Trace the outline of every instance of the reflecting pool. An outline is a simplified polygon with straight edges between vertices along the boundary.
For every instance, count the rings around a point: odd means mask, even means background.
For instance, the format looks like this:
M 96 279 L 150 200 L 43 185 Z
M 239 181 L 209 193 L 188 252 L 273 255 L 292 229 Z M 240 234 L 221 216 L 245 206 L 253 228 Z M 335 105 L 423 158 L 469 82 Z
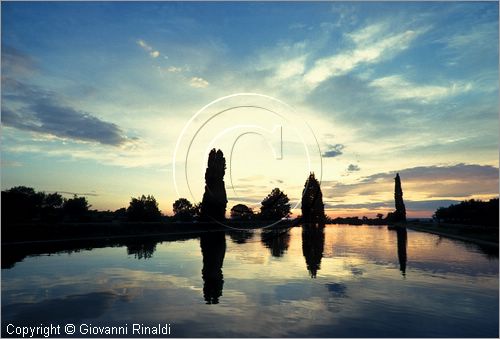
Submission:
M 81 323 L 95 327 L 114 326 L 129 326 L 129 336 L 133 323 L 149 326 L 169 323 L 172 337 L 400 337 L 498 337 L 499 313 L 498 249 L 491 250 L 421 232 L 388 230 L 385 226 L 326 225 L 326 227 L 304 226 L 272 231 L 214 232 L 176 238 L 136 238 L 113 243 L 59 248 L 61 252 L 42 250 L 36 255 L 10 254 L 8 264 L 2 260 L 2 335 L 7 336 L 6 325 L 74 324 L 78 330 Z

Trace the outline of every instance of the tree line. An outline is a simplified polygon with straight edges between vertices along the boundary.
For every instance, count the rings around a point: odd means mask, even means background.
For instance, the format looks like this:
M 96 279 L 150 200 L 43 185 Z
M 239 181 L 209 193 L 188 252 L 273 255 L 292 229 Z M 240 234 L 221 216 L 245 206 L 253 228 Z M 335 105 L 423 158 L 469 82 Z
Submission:
M 173 204 L 173 216 L 163 216 L 153 195 L 142 195 L 136 198 L 132 197 L 127 208 L 121 208 L 115 211 L 103 211 L 91 210 L 86 197 L 75 195 L 71 198 L 65 198 L 59 193 L 36 192 L 33 188 L 22 186 L 14 187 L 1 193 L 2 203 L 2 223 L 37 222 L 78 222 L 121 221 L 141 222 L 176 221 L 188 222 L 197 221 L 219 221 L 225 219 L 227 199 L 223 177 L 226 167 L 223 151 L 213 149 L 209 154 L 208 162 L 205 174 L 205 190 L 202 201 L 194 204 L 185 198 L 179 198 Z M 389 212 L 385 218 L 379 213 L 375 219 L 351 217 L 332 219 L 325 215 L 320 183 L 315 177 L 311 172 L 305 182 L 302 194 L 301 207 L 302 215 L 297 218 L 303 223 L 312 223 L 367 224 L 380 225 L 390 223 L 406 223 L 406 213 L 400 176 L 396 173 L 394 191 L 395 211 Z M 470 200 L 446 207 L 440 207 L 432 217 L 439 222 L 487 225 L 498 227 L 498 198 L 486 202 Z M 243 204 L 235 204 L 230 211 L 230 219 L 237 221 L 251 221 L 255 220 L 276 221 L 289 217 L 291 213 L 290 201 L 287 195 L 278 188 L 274 188 L 261 202 L 260 210 L 256 211 Z
M 499 199 L 495 198 L 488 201 L 483 201 L 474 199 L 463 201 L 457 204 L 453 204 L 448 207 L 441 207 L 437 209 L 433 216 L 433 219 L 440 222 L 455 224 L 476 225 L 480 225 L 492 227 L 499 227 Z
M 49 193 L 41 191 L 35 191 L 32 187 L 18 186 L 1 192 L 2 202 L 2 223 L 6 224 L 32 222 L 72 222 L 127 221 L 137 222 L 142 221 L 182 221 L 186 222 L 200 220 L 201 212 L 201 203 L 195 204 L 184 198 L 177 199 L 173 204 L 173 216 L 162 215 L 158 203 L 153 195 L 143 195 L 139 197 L 132 197 L 127 208 L 123 207 L 114 211 L 103 211 L 93 210 L 86 197 L 75 195 L 71 198 L 65 198 L 59 192 Z M 288 196 L 276 187 L 262 202 L 260 213 L 256 213 L 249 207 L 243 204 L 236 204 L 230 211 L 230 219 L 243 221 L 258 220 L 266 220 L 286 218 L 290 215 L 290 205 Z

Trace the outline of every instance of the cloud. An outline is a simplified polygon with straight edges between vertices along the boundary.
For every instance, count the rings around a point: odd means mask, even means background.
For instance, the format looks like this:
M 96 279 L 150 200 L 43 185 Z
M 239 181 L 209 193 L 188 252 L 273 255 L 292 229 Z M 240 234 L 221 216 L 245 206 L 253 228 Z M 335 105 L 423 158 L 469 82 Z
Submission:
M 176 73 L 178 73 L 182 71 L 183 69 L 179 67 L 171 66 L 166 69 L 167 72 Z
M 206 80 L 200 77 L 192 77 L 189 82 L 190 86 L 196 88 L 206 88 L 209 84 L 210 83 Z
M 357 44 L 366 44 L 373 40 L 376 36 L 382 33 L 387 29 L 387 22 L 379 22 L 364 27 L 358 30 L 351 33 L 346 34 L 349 38 Z
M 359 166 L 354 164 L 350 164 L 347 169 L 347 171 L 351 172 L 355 171 L 359 171 L 360 169 L 360 167 Z
M 404 194 L 406 198 L 410 200 L 456 199 L 462 200 L 480 196 L 497 196 L 499 191 L 499 168 L 489 165 L 467 164 L 460 164 L 446 166 L 421 166 L 399 170 Z M 358 197 L 366 201 L 380 201 L 382 197 L 392 196 L 394 186 L 394 179 L 396 171 L 373 174 L 362 178 L 357 182 L 351 184 L 323 181 L 322 185 L 325 197 Z
M 2 71 L 3 75 L 16 76 L 28 76 L 33 74 L 37 69 L 35 60 L 30 56 L 12 47 L 8 46 L 2 46 L 1 57 L 2 57 L 1 64 Z
M 300 75 L 304 73 L 305 68 L 306 54 L 298 57 L 284 62 L 279 65 L 277 70 L 275 74 L 276 80 L 285 80 L 294 76 Z
M 329 210 L 352 210 L 359 209 L 378 210 L 382 209 L 386 210 L 395 208 L 393 199 L 381 202 L 362 203 L 344 204 L 326 203 L 325 208 Z M 437 200 L 419 200 L 421 201 L 406 200 L 404 201 L 406 209 L 412 211 L 434 211 L 440 207 L 446 207 L 452 204 L 460 203 L 460 200 L 439 199 Z
M 318 59 L 312 68 L 305 73 L 304 80 L 312 90 L 313 89 L 329 78 L 346 74 L 362 64 L 371 64 L 393 56 L 398 53 L 408 48 L 411 42 L 424 31 L 423 29 L 417 30 L 409 30 L 399 33 L 390 35 L 384 34 L 383 24 L 377 24 L 365 27 L 353 33 L 347 35 L 355 44 L 354 48 L 342 52 L 338 54 Z
M 2 78 L 2 112 L 1 121 L 3 125 L 19 129 L 43 134 L 47 134 L 62 138 L 68 138 L 76 140 L 96 142 L 107 145 L 119 146 L 130 140 L 124 134 L 120 127 L 116 124 L 104 121 L 87 112 L 81 111 L 63 104 L 55 94 L 32 85 L 28 85 L 10 78 Z
M 470 26 L 470 29 L 459 32 L 451 36 L 447 36 L 446 39 L 440 39 L 439 42 L 446 43 L 448 48 L 459 49 L 465 49 L 473 47 L 478 48 L 494 48 L 494 44 L 498 46 L 498 22 L 492 22 L 476 23 Z M 496 43 L 492 42 L 496 41 Z
M 74 196 L 74 195 L 81 196 L 99 196 L 99 194 L 95 193 L 84 192 L 84 193 L 75 192 L 63 191 L 48 191 L 45 193 L 58 193 L 63 195 L 67 195 Z
M 22 167 L 23 165 L 23 163 L 17 161 L 13 161 L 2 159 L 2 162 L 0 164 L 1 167 Z
M 394 75 L 390 76 L 379 78 L 372 81 L 369 86 L 377 88 L 380 92 L 380 98 L 383 100 L 417 100 L 423 103 L 427 103 L 469 91 L 473 86 L 469 83 L 453 83 L 448 86 L 430 85 L 419 85 L 409 82 L 400 75 Z
M 141 39 L 139 39 L 138 41 L 137 39 L 137 44 L 146 51 L 148 52 L 151 57 L 156 58 L 160 56 L 160 52 L 156 50 L 151 46 Z
M 337 144 L 333 145 L 327 145 L 327 149 L 322 155 L 323 157 L 327 157 L 327 158 L 331 157 L 335 157 L 339 156 L 343 154 L 343 152 L 342 152 L 345 147 L 344 145 L 340 144 Z

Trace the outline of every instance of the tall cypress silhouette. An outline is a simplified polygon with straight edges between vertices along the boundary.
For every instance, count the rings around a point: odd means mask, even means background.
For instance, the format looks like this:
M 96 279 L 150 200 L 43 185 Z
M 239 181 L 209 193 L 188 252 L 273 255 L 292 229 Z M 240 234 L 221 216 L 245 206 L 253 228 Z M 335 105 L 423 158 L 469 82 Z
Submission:
M 324 221 L 325 214 L 324 213 L 324 206 L 322 198 L 322 194 L 319 182 L 315 177 L 314 173 L 311 173 L 306 181 L 302 195 L 301 210 L 302 208 L 302 219 L 304 222 L 311 223 L 320 222 Z
M 396 211 L 394 212 L 395 216 L 395 221 L 402 222 L 406 222 L 406 211 L 403 199 L 403 193 L 399 174 L 398 172 L 395 178 L 395 191 L 394 195 L 395 201 L 395 205 Z
M 203 197 L 201 208 L 201 218 L 208 221 L 215 220 L 224 220 L 227 202 L 227 199 L 223 177 L 225 173 L 226 165 L 225 159 L 221 150 L 212 149 L 209 155 L 207 168 L 205 174 L 205 191 Z

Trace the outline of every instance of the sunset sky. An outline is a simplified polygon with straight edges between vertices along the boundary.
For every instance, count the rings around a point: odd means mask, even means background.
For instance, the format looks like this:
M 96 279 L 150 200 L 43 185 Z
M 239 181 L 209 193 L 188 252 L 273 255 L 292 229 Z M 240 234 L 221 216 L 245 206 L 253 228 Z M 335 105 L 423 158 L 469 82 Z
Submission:
M 253 2 L 234 3 L 154 2 L 145 3 L 67 2 L 38 3 L 2 2 L 2 25 L 1 190 L 22 185 L 48 192 L 85 195 L 94 209 L 113 210 L 127 206 L 130 198 L 145 194 L 154 194 L 163 212 L 170 214 L 177 195 L 173 179 L 174 149 L 184 127 L 197 111 L 218 98 L 241 92 L 257 93 L 284 101 L 310 126 L 322 152 L 322 188 L 326 211 L 331 216 L 372 216 L 393 210 L 394 173 L 400 174 L 409 217 L 430 217 L 437 207 L 470 198 L 487 199 L 498 196 L 499 183 L 498 58 L 498 2 L 343 3 Z M 302 155 L 292 151 L 295 139 L 283 129 L 283 160 L 275 159 L 259 135 L 247 135 L 238 142 L 233 161 L 234 182 L 238 195 L 228 189 L 228 211 L 235 203 L 244 202 L 255 207 L 272 188 L 279 187 L 296 199 L 308 174 Z M 199 182 L 194 182 L 198 198 L 203 190 L 203 167 L 206 161 L 203 154 L 197 158 Z M 271 128 L 276 124 L 250 110 L 239 112 Z M 221 126 L 206 126 L 207 137 L 219 134 Z M 228 162 L 227 144 L 212 145 L 223 149 Z

